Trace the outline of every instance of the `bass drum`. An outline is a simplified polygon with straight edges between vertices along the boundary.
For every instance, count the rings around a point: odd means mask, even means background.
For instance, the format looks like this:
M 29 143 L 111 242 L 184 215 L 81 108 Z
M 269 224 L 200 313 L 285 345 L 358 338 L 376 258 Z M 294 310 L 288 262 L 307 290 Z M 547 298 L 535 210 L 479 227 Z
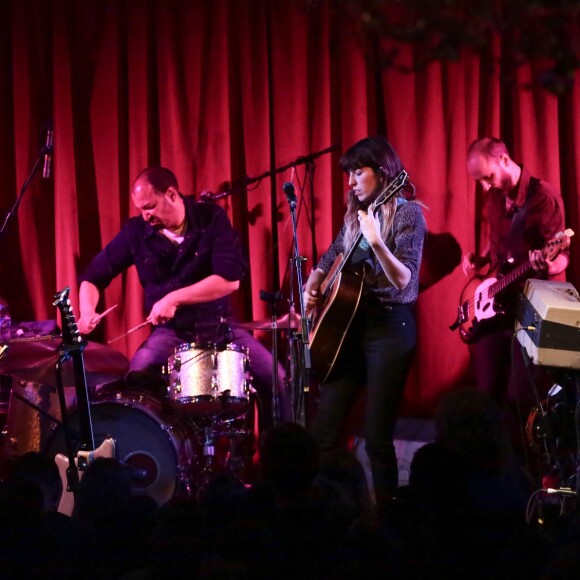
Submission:
M 147 394 L 133 393 L 118 393 L 113 397 L 91 403 L 91 416 L 96 449 L 108 437 L 114 438 L 116 458 L 129 467 L 135 488 L 140 492 L 150 495 L 160 506 L 175 495 L 181 482 L 186 489 L 193 458 L 191 442 L 186 426 L 181 424 L 176 416 L 163 412 L 161 402 Z M 66 455 L 66 450 L 63 427 L 59 426 L 48 442 L 46 452 L 49 457 L 53 457 L 60 453 Z M 77 410 L 69 414 L 70 425 L 76 438 L 73 442 L 75 453 L 79 446 L 79 418 Z

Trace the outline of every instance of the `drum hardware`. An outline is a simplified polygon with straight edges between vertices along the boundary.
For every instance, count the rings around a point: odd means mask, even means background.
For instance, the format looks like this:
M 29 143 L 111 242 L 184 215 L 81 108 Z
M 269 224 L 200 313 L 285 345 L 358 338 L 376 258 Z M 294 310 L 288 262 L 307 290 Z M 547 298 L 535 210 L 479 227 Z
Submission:
M 173 384 L 173 388 L 176 395 L 181 395 L 182 391 L 181 383 L 179 374 L 174 378 Z M 170 393 L 170 389 L 168 386 L 168 393 Z
M 237 326 L 248 330 L 258 330 L 271 331 L 273 330 L 281 332 L 289 330 L 295 330 L 300 328 L 301 320 L 299 315 L 294 312 L 290 313 L 290 312 L 278 318 L 277 319 L 275 325 L 271 319 L 251 321 L 239 323 Z
M 227 431 L 221 434 L 229 439 L 229 448 L 226 459 L 225 466 L 226 470 L 235 477 L 241 479 L 246 467 L 246 463 L 238 448 L 238 440 L 241 439 L 246 438 L 252 434 L 247 430 L 235 430 L 233 431 Z
M 205 426 L 198 431 L 198 435 L 201 442 L 202 450 L 202 466 L 197 476 L 195 485 L 198 497 L 211 480 L 213 475 L 224 470 L 240 480 L 242 480 L 246 464 L 244 458 L 240 452 L 237 444 L 238 440 L 247 438 L 253 434 L 248 429 L 233 429 L 225 430 L 216 417 L 210 425 Z M 224 438 L 229 440 L 228 447 L 225 458 L 222 465 L 218 465 L 216 459 L 216 445 L 218 440 Z
M 203 441 L 202 445 L 203 453 L 203 466 L 198 476 L 197 485 L 198 493 L 207 485 L 211 477 L 214 473 L 214 468 L 213 463 L 215 454 L 214 439 L 214 425 L 210 427 L 204 427 L 203 432 Z
M 278 424 L 280 420 L 279 391 L 278 362 L 278 343 L 277 330 L 278 326 L 277 313 L 277 305 L 282 299 L 282 294 L 280 291 L 274 292 L 267 292 L 260 289 L 260 300 L 264 301 L 270 305 L 271 311 L 272 351 L 273 355 L 272 360 L 272 390 L 271 403 L 272 423 L 274 426 Z

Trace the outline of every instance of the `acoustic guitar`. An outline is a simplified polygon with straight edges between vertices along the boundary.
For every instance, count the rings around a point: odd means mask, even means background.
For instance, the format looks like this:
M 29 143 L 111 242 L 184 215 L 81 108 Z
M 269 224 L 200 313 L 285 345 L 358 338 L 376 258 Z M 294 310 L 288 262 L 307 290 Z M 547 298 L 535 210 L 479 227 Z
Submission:
M 475 276 L 467 283 L 461 294 L 457 320 L 450 326 L 451 330 L 459 329 L 459 333 L 463 342 L 467 344 L 474 343 L 492 324 L 508 314 L 507 302 L 509 301 L 510 290 L 514 289 L 518 283 L 530 276 L 533 271 L 532 263 L 528 261 L 503 274 L 505 270 L 510 267 L 510 263 L 505 263 L 495 268 L 485 277 Z M 567 228 L 564 232 L 560 232 L 551 240 L 547 242 L 542 250 L 543 256 L 548 260 L 554 260 L 559 253 L 569 247 L 570 239 L 574 234 L 573 230 Z
M 81 478 L 88 465 L 98 457 L 104 457 L 111 458 L 115 457 L 115 443 L 113 439 L 107 437 L 97 449 L 95 448 L 84 362 L 83 351 L 86 344 L 80 335 L 69 298 L 70 287 L 66 287 L 63 291 L 56 294 L 54 305 L 60 310 L 62 317 L 62 328 L 63 341 L 61 349 L 61 361 L 72 360 L 80 431 L 80 440 L 75 451 L 68 424 L 62 381 L 59 376 L 59 396 L 62 392 L 61 401 L 61 406 L 68 457 L 58 453 L 55 457 L 63 485 L 63 491 L 58 508 L 58 512 L 71 516 L 74 506 L 74 494 Z
M 311 361 L 311 371 L 322 383 L 328 378 L 333 368 L 347 333 L 360 303 L 364 284 L 365 268 L 349 270 L 345 269 L 350 265 L 351 259 L 364 235 L 360 232 L 346 254 L 339 253 L 329 272 L 320 287 L 320 296 L 319 301 L 311 317 L 311 329 L 309 337 L 309 345 Z M 403 188 L 407 185 L 408 173 L 403 169 L 391 182 L 385 191 L 380 194 L 369 206 L 368 211 L 374 214 L 380 206 L 388 202 Z

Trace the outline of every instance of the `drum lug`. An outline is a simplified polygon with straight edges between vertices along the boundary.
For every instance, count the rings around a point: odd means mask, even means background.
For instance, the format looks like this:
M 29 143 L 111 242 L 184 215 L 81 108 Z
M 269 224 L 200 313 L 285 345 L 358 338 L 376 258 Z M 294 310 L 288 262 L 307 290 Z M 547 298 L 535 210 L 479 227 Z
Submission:
M 220 384 L 219 383 L 219 378 L 217 374 L 218 373 L 213 373 L 211 379 L 211 389 L 214 391 L 219 391 Z
M 181 376 L 177 375 L 173 382 L 173 383 L 172 387 L 169 387 L 168 388 L 169 393 L 173 387 L 174 392 L 178 394 L 182 393 L 182 388 L 181 384 L 180 377 Z
M 7 443 L 10 450 L 16 450 L 18 447 L 18 438 L 17 436 L 14 436 L 7 438 Z M 4 436 L 4 431 L 3 434 Z
M 245 378 L 243 382 L 243 392 L 248 395 L 250 394 L 252 386 L 252 380 L 249 378 Z
M 217 370 L 218 368 L 218 355 L 217 351 L 214 350 L 211 355 L 212 359 L 212 366 L 214 370 Z

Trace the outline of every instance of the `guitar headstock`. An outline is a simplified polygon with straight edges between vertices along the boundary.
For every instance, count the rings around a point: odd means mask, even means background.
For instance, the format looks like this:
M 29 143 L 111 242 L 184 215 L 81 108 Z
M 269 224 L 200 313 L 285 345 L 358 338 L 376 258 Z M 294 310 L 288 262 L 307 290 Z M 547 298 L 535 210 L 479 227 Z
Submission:
M 70 287 L 66 286 L 62 291 L 56 293 L 53 305 L 57 307 L 61 313 L 62 317 L 62 321 L 63 343 L 70 345 L 77 345 L 82 342 L 82 338 L 78 329 L 75 317 L 70 299 L 69 300 Z
M 565 231 L 558 232 L 553 239 L 547 242 L 543 250 L 544 257 L 548 260 L 554 260 L 560 252 L 568 248 L 570 244 L 570 238 L 574 235 L 574 231 L 568 227 Z
M 403 169 L 389 184 L 385 191 L 380 194 L 369 206 L 369 213 L 375 211 L 379 207 L 388 201 L 401 189 L 406 186 L 408 178 L 408 173 Z

